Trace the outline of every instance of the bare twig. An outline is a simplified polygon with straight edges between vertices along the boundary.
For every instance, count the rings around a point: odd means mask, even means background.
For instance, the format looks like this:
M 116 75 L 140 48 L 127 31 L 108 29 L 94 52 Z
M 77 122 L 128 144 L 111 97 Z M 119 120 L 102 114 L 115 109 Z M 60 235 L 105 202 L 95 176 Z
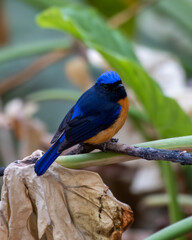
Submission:
M 138 13 L 144 9 L 149 7 L 157 3 L 158 0 L 153 0 L 151 1 L 146 1 L 148 2 L 142 1 L 140 1 L 133 4 L 127 8 L 120 12 L 119 12 L 113 16 L 108 20 L 109 25 L 111 25 L 113 27 L 117 28 L 122 25 L 129 21 L 131 18 L 137 15 L 138 15 Z
M 5 11 L 4 5 L 3 1 L 0 1 L 0 45 L 2 45 L 6 43 L 8 39 L 6 25 L 6 19 L 4 15 Z
M 161 160 L 173 162 L 182 164 L 183 165 L 192 165 L 192 154 L 186 151 L 172 150 L 168 150 L 152 148 L 150 147 L 146 148 L 131 146 L 124 144 L 117 143 L 117 141 L 113 139 L 109 141 L 102 144 L 94 145 L 84 144 L 78 145 L 69 152 L 68 151 L 67 155 L 72 155 L 84 153 L 88 153 L 96 149 L 107 152 L 111 152 L 122 153 L 127 155 L 145 159 L 148 160 Z

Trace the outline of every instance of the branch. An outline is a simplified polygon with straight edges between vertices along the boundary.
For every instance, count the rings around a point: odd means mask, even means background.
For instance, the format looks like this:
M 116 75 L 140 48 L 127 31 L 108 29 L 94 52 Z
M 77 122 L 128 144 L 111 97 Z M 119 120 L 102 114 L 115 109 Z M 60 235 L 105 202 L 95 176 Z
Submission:
M 33 62 L 33 63 L 26 67 L 26 68 L 15 75 L 7 78 L 3 80 L 0 84 L 0 95 L 2 95 L 23 83 L 29 80 L 35 75 L 47 67 L 58 61 L 59 61 L 65 57 L 68 53 L 68 51 L 66 50 L 56 50 L 54 51 L 53 51 L 44 55 Z
M 148 160 L 161 160 L 179 163 L 183 165 L 192 165 L 192 153 L 186 151 L 192 151 L 191 144 L 192 136 L 187 136 L 185 137 L 175 138 L 156 141 L 138 144 L 143 147 L 129 146 L 125 144 L 121 144 L 117 142 L 117 139 L 112 139 L 109 141 L 102 144 L 94 145 L 84 144 L 80 144 L 75 146 L 71 149 L 65 152 L 65 155 L 58 158 L 56 161 L 60 164 L 65 167 L 72 168 L 82 168 L 99 165 L 104 165 L 123 162 L 130 160 L 135 160 L 141 158 Z M 159 149 L 145 146 L 152 146 L 168 148 L 180 148 L 183 150 L 173 150 Z M 85 154 L 91 152 L 96 149 L 103 151 L 101 152 L 97 153 Z M 4 176 L 3 175 L 5 167 L 0 168 L 0 169 L 0 176 Z M 77 155 L 72 158 L 71 155 Z M 35 162 L 38 159 L 34 159 Z
M 7 29 L 7 25 L 9 24 L 6 23 L 5 10 L 5 6 L 3 2 L 4 1 L 0 1 L 0 45 L 2 45 L 6 43 L 8 39 Z
M 111 139 L 111 140 L 102 144 L 95 145 L 83 144 L 79 145 L 75 148 L 70 151 L 67 155 L 72 155 L 84 153 L 88 153 L 96 149 L 98 149 L 105 152 L 111 152 L 120 153 L 139 158 L 142 158 L 148 160 L 161 160 L 173 162 L 182 164 L 183 165 L 192 165 L 192 154 L 187 152 L 188 151 L 170 150 L 158 149 L 149 147 L 145 148 L 133 146 L 129 146 L 125 144 L 123 144 L 117 143 L 117 139 Z

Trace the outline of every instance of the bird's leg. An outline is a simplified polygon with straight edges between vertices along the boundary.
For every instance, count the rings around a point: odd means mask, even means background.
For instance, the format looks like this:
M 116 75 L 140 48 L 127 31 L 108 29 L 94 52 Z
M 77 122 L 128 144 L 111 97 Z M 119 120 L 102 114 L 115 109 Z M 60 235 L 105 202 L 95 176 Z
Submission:
M 102 151 L 104 152 L 108 152 L 106 151 L 107 147 L 107 144 L 111 142 L 112 143 L 117 143 L 119 139 L 115 138 L 111 138 L 111 139 L 107 141 L 100 145 L 102 146 Z
M 95 148 L 95 146 L 90 144 L 84 143 L 83 142 L 79 144 L 82 148 L 81 151 L 81 153 L 88 153 L 94 150 Z
M 102 145 L 102 151 L 105 152 L 106 152 L 107 142 L 104 142 Z

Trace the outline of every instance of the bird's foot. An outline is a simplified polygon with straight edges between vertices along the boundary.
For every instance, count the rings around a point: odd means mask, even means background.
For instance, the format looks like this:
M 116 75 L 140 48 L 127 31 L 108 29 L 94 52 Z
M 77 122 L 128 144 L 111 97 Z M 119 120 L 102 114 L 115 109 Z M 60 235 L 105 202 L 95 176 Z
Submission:
M 111 139 L 107 141 L 102 144 L 102 150 L 103 152 L 107 152 L 106 148 L 107 150 L 107 143 L 111 143 L 109 142 L 114 143 L 116 143 L 120 140 L 116 138 L 111 138 Z
M 116 143 L 120 140 L 117 138 L 112 138 L 111 137 L 110 142 L 115 143 Z

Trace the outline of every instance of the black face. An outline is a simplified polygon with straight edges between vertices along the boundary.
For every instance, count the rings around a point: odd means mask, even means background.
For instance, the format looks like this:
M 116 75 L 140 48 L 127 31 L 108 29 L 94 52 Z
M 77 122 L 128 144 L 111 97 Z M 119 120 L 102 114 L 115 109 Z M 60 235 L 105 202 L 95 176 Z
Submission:
M 104 88 L 105 90 L 109 91 L 113 91 L 118 88 L 122 85 L 122 81 L 121 80 L 114 83 L 108 84 L 101 84 Z
M 125 98 L 127 95 L 124 87 L 121 80 L 119 81 L 114 82 L 116 83 L 102 84 L 98 85 L 97 87 L 98 87 L 100 92 L 102 93 L 104 98 L 106 97 L 108 99 L 113 102 L 116 102 L 123 98 Z

